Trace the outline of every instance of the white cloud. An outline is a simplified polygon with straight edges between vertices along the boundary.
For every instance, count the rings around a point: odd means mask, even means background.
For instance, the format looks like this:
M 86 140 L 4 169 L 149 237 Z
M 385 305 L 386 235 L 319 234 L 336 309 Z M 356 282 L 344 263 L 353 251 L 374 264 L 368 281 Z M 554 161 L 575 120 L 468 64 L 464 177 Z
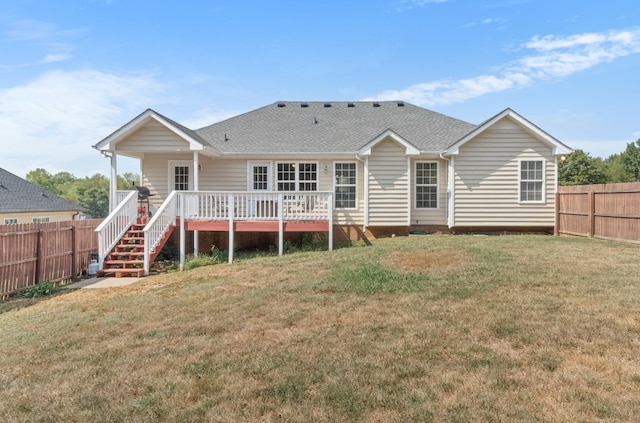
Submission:
M 400 0 L 400 5 L 395 9 L 400 12 L 413 9 L 417 7 L 420 8 L 424 8 L 430 4 L 439 3 L 445 3 L 451 0 Z
M 91 146 L 146 108 L 153 98 L 162 90 L 162 86 L 151 76 L 142 74 L 117 74 L 89 70 L 67 71 L 58 70 L 45 73 L 27 84 L 0 91 L 0 140 L 3 161 L 0 166 L 23 176 L 27 171 L 42 167 L 53 173 L 82 169 L 83 174 L 106 173 L 99 166 L 105 165 Z
M 416 84 L 400 90 L 387 90 L 366 100 L 393 100 L 402 99 L 424 106 L 442 105 L 460 102 L 483 95 L 508 89 L 527 86 L 538 80 L 564 77 L 600 64 L 613 61 L 617 58 L 640 52 L 640 27 L 627 30 L 580 34 L 563 37 L 551 36 L 535 37 L 521 47 L 536 51 L 535 53 L 503 66 L 493 75 L 483 75 L 457 80 L 445 80 Z

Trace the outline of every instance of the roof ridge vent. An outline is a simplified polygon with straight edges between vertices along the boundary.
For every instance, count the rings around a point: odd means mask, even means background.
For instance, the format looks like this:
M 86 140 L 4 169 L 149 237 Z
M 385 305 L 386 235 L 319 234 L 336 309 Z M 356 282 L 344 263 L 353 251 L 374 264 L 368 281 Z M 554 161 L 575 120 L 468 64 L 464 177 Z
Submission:
M 324 103 L 324 107 L 327 108 L 328 108 L 332 107 L 331 103 Z
M 303 108 L 307 108 L 308 107 L 308 103 L 301 103 L 301 107 Z
M 380 107 L 380 103 L 376 102 L 374 102 L 373 105 L 373 107 Z
M 349 102 L 348 104 L 347 102 L 347 107 L 351 108 L 355 107 L 355 104 L 351 102 Z
M 406 104 L 402 101 L 398 101 L 397 104 L 398 107 L 404 107 L 405 105 Z
M 278 102 L 280 103 L 277 103 L 277 107 L 282 108 L 286 106 L 286 104 L 282 102 Z

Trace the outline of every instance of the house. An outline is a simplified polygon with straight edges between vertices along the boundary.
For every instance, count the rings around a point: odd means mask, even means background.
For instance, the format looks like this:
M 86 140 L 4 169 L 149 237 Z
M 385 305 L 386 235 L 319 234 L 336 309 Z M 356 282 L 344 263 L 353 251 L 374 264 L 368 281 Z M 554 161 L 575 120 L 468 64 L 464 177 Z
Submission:
M 76 220 L 85 209 L 82 207 L 62 198 L 55 194 L 25 180 L 5 170 L 0 167 L 0 224 L 39 223 Z
M 223 233 L 229 246 L 236 242 L 235 233 L 278 232 L 281 241 L 283 231 L 327 230 L 329 238 L 356 239 L 421 231 L 533 230 L 548 231 L 553 229 L 558 157 L 570 153 L 571 149 L 511 109 L 506 109 L 478 126 L 400 101 L 379 102 L 277 102 L 197 130 L 190 129 L 167 117 L 148 109 L 93 146 L 111 159 L 111 186 L 112 210 L 126 194 L 116 192 L 117 157 L 121 155 L 141 159 L 141 184 L 150 191 L 151 208 L 166 213 L 166 202 L 174 191 L 179 198 L 170 212 L 186 220 L 163 225 L 194 232 L 194 249 L 199 250 L 198 231 Z M 186 234 L 181 233 L 182 247 Z

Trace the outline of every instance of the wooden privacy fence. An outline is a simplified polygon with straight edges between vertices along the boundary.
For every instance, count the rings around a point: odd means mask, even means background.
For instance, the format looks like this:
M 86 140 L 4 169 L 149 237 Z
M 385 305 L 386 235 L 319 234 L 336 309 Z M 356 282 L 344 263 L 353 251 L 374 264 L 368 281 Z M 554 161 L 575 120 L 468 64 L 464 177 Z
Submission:
M 0 225 L 0 298 L 17 291 L 37 284 L 46 280 L 53 282 L 60 282 L 76 279 L 88 266 L 92 254 L 98 252 L 98 238 L 95 229 L 101 223 L 102 219 L 43 223 Z
M 572 186 L 559 187 L 556 197 L 556 208 L 555 231 L 556 235 L 568 235 L 592 237 L 598 238 L 640 242 L 640 182 L 611 184 Z

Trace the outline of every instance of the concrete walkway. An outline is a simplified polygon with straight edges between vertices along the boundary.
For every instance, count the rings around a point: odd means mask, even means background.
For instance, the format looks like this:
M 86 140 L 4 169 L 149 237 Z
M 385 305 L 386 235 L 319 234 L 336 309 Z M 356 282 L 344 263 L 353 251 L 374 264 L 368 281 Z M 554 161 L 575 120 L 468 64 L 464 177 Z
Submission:
M 114 277 L 93 277 L 85 279 L 60 287 L 64 289 L 76 289 L 93 288 L 97 289 L 102 288 L 107 288 L 127 286 L 144 279 L 140 277 L 122 277 L 118 278 Z

